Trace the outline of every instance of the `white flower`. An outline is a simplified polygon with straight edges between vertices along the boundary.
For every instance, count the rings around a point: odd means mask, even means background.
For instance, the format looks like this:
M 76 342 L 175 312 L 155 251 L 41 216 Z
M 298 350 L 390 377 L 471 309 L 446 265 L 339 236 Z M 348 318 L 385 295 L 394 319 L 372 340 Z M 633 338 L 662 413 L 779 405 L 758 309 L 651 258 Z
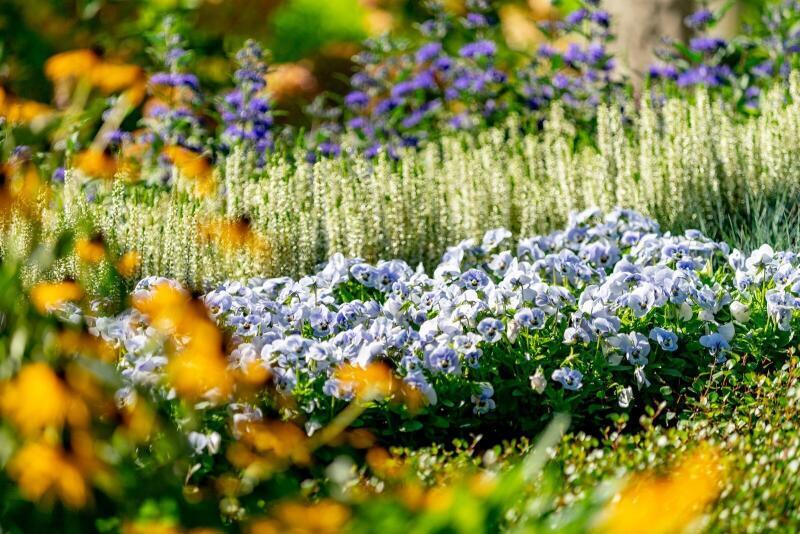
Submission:
M 634 397 L 633 395 L 633 391 L 631 387 L 626 387 L 620 391 L 618 399 L 619 406 L 623 408 L 627 408 L 630 404 Z
M 742 323 L 747 323 L 750 319 L 750 311 L 749 307 L 745 304 L 737 300 L 730 304 L 730 310 L 731 314 L 736 321 Z
M 725 324 L 718 327 L 718 331 L 720 335 L 722 335 L 725 340 L 729 342 L 732 340 L 735 334 L 735 328 L 733 322 L 730 322 Z
M 680 307 L 678 311 L 679 311 L 679 317 L 684 321 L 688 321 L 692 319 L 693 313 L 691 306 L 687 302 L 683 302 Z
M 530 376 L 530 380 L 531 388 L 539 394 L 543 393 L 546 387 L 547 383 L 542 367 L 540 366 L 534 375 Z
M 205 449 L 212 455 L 218 453 L 221 442 L 221 438 L 220 434 L 216 432 L 212 432 L 208 434 L 204 434 L 193 431 L 189 433 L 188 438 L 189 443 L 197 454 L 201 454 Z

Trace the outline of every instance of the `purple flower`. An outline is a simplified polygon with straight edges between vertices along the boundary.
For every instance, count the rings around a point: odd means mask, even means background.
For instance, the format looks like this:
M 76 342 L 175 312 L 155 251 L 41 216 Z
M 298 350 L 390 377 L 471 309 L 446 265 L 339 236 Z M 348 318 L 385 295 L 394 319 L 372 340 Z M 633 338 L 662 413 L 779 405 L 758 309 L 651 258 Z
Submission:
M 483 15 L 478 13 L 468 13 L 465 20 L 465 27 L 472 29 L 485 27 L 489 25 L 487 18 Z
M 728 43 L 724 39 L 713 37 L 697 37 L 691 39 L 689 44 L 691 49 L 697 52 L 706 53 L 714 52 L 721 48 L 725 47 Z
M 678 78 L 678 70 L 672 65 L 651 65 L 648 72 L 650 79 L 669 79 L 674 80 Z
M 347 107 L 351 108 L 356 109 L 365 107 L 369 102 L 369 98 L 367 94 L 362 91 L 354 91 L 349 93 L 345 97 L 344 102 Z
M 64 167 L 57 167 L 53 172 L 51 178 L 52 182 L 63 183 L 65 179 L 65 171 Z
M 457 372 L 459 369 L 459 361 L 457 352 L 452 348 L 444 346 L 439 346 L 428 356 L 428 364 L 431 370 L 438 372 L 443 372 L 447 374 L 451 374 Z
M 565 17 L 565 21 L 567 25 L 573 26 L 577 25 L 581 23 L 589 17 L 589 13 L 586 9 L 582 8 L 572 12 Z
M 437 42 L 431 42 L 424 45 L 417 51 L 416 55 L 416 59 L 417 63 L 422 63 L 431 61 L 435 59 L 440 55 L 442 51 L 442 47 L 441 43 Z
M 710 10 L 703 8 L 690 15 L 684 19 L 686 26 L 693 29 L 703 29 L 709 24 L 714 21 L 714 15 Z
M 608 12 L 603 10 L 596 10 L 591 15 L 591 20 L 596 24 L 602 27 L 606 28 L 610 26 L 610 16 Z
M 571 43 L 566 51 L 563 56 L 564 60 L 572 64 L 576 64 L 584 62 L 586 60 L 586 56 L 583 51 L 580 45 L 575 43 Z
M 494 42 L 487 40 L 480 40 L 464 45 L 459 51 L 459 55 L 465 58 L 476 59 L 483 57 L 491 57 L 495 55 L 496 51 L 496 46 Z

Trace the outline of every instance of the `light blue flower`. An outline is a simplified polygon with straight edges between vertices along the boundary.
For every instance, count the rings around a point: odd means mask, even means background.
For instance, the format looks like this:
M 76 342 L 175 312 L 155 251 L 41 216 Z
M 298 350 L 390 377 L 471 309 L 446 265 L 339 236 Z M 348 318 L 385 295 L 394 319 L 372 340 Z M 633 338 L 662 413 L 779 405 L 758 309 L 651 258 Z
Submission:
M 504 324 L 500 320 L 493 318 L 489 318 L 487 317 L 480 321 L 480 323 L 476 326 L 478 331 L 488 343 L 495 343 L 502 338 L 502 334 L 505 329 Z
M 656 341 L 663 350 L 670 352 L 677 350 L 678 343 L 678 339 L 677 335 L 670 331 L 659 327 L 654 327 L 649 334 L 649 339 Z
M 575 391 L 582 388 L 582 380 L 583 376 L 580 371 L 568 367 L 564 367 L 554 371 L 551 376 L 552 380 L 562 383 L 563 389 Z

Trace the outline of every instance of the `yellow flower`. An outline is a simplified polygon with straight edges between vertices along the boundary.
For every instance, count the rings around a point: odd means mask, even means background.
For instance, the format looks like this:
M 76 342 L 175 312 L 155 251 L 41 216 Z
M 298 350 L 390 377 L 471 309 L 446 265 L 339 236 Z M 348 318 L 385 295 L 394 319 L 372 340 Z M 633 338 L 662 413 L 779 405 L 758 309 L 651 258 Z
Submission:
M 198 192 L 202 195 L 207 195 L 213 192 L 214 187 L 213 174 L 213 170 L 210 162 L 203 155 L 179 146 L 174 145 L 163 148 L 163 153 L 175 166 L 183 176 L 191 180 L 195 183 Z
M 366 461 L 373 473 L 384 479 L 399 478 L 406 474 L 407 468 L 404 461 L 400 458 L 392 455 L 385 449 L 381 447 L 373 447 L 366 453 Z
M 257 254 L 268 255 L 271 251 L 269 243 L 253 230 L 249 220 L 245 218 L 239 218 L 234 220 L 222 219 L 213 220 L 199 225 L 199 231 L 203 237 L 229 252 L 235 252 L 244 249 Z
M 233 390 L 233 380 L 227 369 L 227 363 L 220 351 L 212 346 L 200 347 L 198 343 L 192 350 L 181 351 L 171 357 L 167 365 L 167 373 L 170 384 L 180 396 L 193 400 L 208 396 L 215 398 L 227 398 Z
M 100 62 L 91 69 L 90 76 L 91 83 L 101 91 L 107 94 L 116 92 L 136 86 L 144 81 L 144 71 L 139 67 L 135 65 L 107 63 L 108 62 Z
M 216 399 L 228 397 L 232 392 L 234 384 L 232 375 L 228 370 L 227 360 L 222 350 L 222 334 L 216 326 L 208 317 L 202 304 L 191 300 L 187 293 L 166 284 L 160 284 L 154 288 L 150 295 L 134 299 L 134 306 L 149 317 L 152 325 L 167 335 L 180 339 L 182 343 L 174 343 L 175 347 L 171 352 L 167 368 L 168 379 L 179 395 L 192 400 L 210 396 Z
M 44 117 L 53 113 L 53 109 L 44 104 L 33 101 L 13 98 L 5 93 L 4 89 L 0 86 L 0 117 L 4 117 L 10 124 L 29 124 L 40 117 Z
M 112 179 L 116 173 L 118 165 L 116 159 L 111 155 L 105 151 L 94 148 L 89 148 L 75 156 L 75 166 L 88 176 L 106 179 Z
M 253 534 L 268 534 L 274 532 L 281 532 L 297 534 L 311 533 L 318 534 L 335 534 L 343 531 L 346 524 L 350 518 L 350 510 L 343 505 L 330 500 L 323 500 L 319 502 L 309 504 L 294 502 L 286 502 L 277 506 L 274 512 L 275 519 L 256 522 L 250 525 L 249 531 Z
M 723 474 L 719 451 L 706 444 L 702 444 L 690 454 L 667 476 L 657 477 L 651 474 L 644 474 L 636 476 L 627 483 L 620 493 L 616 495 L 601 515 L 594 531 L 604 533 L 617 533 L 621 534 L 633 532 L 664 533 L 679 532 L 683 530 L 699 517 L 710 503 L 718 497 Z
M 64 330 L 58 333 L 58 347 L 60 352 L 65 355 L 73 355 L 78 354 L 93 357 L 105 362 L 111 363 L 115 361 L 117 354 L 116 349 L 103 339 L 78 330 Z
M 49 58 L 46 62 L 44 67 L 45 75 L 50 79 L 54 81 L 89 76 L 91 72 L 100 61 L 99 57 L 92 51 L 87 49 L 78 49 L 57 54 Z
M 121 275 L 126 278 L 132 278 L 136 273 L 141 263 L 141 257 L 136 251 L 128 251 L 120 258 L 116 264 L 116 268 Z
M 3 385 L 0 391 L 0 410 L 19 430 L 23 435 L 30 436 L 36 435 L 48 428 L 61 429 L 66 422 L 76 426 L 84 426 L 88 423 L 89 415 L 86 405 L 80 398 L 74 396 L 48 365 L 38 362 L 25 365 L 15 379 Z
M 364 368 L 356 365 L 345 364 L 336 370 L 335 377 L 341 384 L 344 389 L 352 389 L 357 398 L 365 401 L 388 397 L 392 392 L 400 389 L 399 381 L 396 380 L 391 369 L 383 363 L 377 362 L 368 365 Z
M 23 496 L 32 501 L 40 501 L 51 495 L 58 497 L 65 504 L 73 508 L 83 507 L 89 499 L 89 488 L 80 469 L 73 460 L 68 457 L 61 448 L 41 442 L 28 442 L 13 456 L 7 467 L 8 473 L 17 483 Z
M 75 251 L 78 257 L 84 262 L 92 264 L 99 264 L 105 257 L 105 248 L 100 240 L 96 239 L 79 239 L 75 245 Z
M 48 313 L 60 305 L 66 302 L 80 300 L 83 296 L 83 292 L 79 285 L 74 282 L 64 281 L 65 282 L 48 283 L 44 282 L 38 284 L 31 289 L 30 296 L 31 301 L 36 309 L 42 314 Z

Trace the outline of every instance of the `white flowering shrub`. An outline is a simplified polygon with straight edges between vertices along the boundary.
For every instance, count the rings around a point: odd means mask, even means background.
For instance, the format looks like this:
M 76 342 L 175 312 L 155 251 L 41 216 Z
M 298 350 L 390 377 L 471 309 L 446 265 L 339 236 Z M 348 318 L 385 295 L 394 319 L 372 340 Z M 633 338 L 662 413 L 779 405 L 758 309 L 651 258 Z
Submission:
M 167 191 L 140 184 L 128 185 L 87 180 L 78 170 L 67 170 L 62 203 L 49 209 L 50 227 L 59 228 L 85 216 L 122 251 L 134 250 L 142 256 L 140 276 L 168 276 L 196 288 L 224 280 L 263 276 L 301 276 L 335 253 L 372 260 L 390 257 L 433 266 L 449 244 L 482 235 L 487 229 L 504 227 L 518 237 L 544 232 L 565 223 L 570 212 L 592 206 L 607 210 L 620 205 L 653 216 L 666 228 L 701 228 L 714 235 L 722 224 L 756 199 L 795 197 L 800 181 L 800 76 L 794 75 L 788 93 L 780 86 L 764 97 L 761 115 L 747 118 L 699 89 L 694 99 L 670 99 L 658 110 L 644 103 L 633 116 L 625 117 L 612 108 L 599 108 L 597 136 L 577 143 L 574 127 L 556 107 L 541 132 L 523 132 L 512 123 L 471 136 L 450 136 L 393 160 L 382 157 L 371 160 L 358 156 L 305 163 L 301 154 L 275 156 L 259 168 L 239 148 L 216 166 L 217 194 L 198 198 L 178 188 Z M 265 246 L 254 249 L 209 238 L 201 229 L 222 221 L 243 221 Z

